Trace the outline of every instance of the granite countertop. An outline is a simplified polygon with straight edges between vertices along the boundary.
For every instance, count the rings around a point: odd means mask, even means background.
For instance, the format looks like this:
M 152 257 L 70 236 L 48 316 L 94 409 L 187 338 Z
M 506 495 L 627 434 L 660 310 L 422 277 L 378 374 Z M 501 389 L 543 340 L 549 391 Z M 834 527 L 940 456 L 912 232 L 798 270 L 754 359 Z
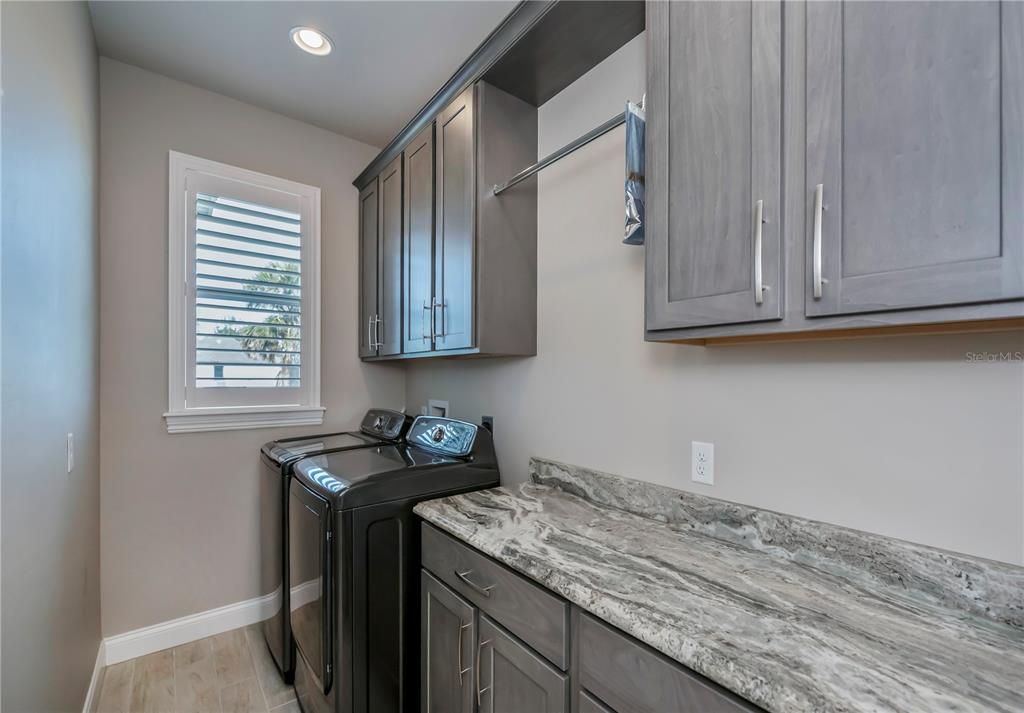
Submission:
M 904 585 L 900 588 L 803 562 L 781 543 L 758 548 L 707 534 L 722 524 L 642 516 L 570 492 L 554 478 L 555 485 L 531 483 L 464 494 L 419 504 L 415 511 L 427 521 L 551 589 L 573 603 L 761 707 L 779 713 L 805 711 L 1024 711 L 1024 630 L 1018 623 L 1023 569 L 992 563 L 962 565 L 956 556 L 935 550 L 938 562 L 955 565 L 967 603 L 944 602 L 950 595 L 933 584 L 921 595 Z M 864 557 L 894 557 L 879 537 L 863 533 Z M 1011 599 L 993 604 L 979 603 L 978 587 Z M 924 547 L 907 545 L 911 559 L 931 556 Z M 636 481 L 628 481 L 631 493 L 644 488 Z M 994 568 L 989 582 L 984 573 L 987 564 Z M 580 490 L 576 472 L 570 490 Z M 690 496 L 671 490 L 684 502 Z

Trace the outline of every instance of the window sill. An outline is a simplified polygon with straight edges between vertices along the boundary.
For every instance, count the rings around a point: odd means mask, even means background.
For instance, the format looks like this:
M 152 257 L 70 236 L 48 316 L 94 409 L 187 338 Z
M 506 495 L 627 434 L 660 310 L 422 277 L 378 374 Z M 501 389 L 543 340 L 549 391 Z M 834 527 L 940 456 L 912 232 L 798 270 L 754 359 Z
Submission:
M 322 425 L 325 408 L 321 407 L 293 406 L 266 406 L 260 407 L 206 408 L 164 413 L 168 433 L 179 433 L 252 429 L 273 427 Z

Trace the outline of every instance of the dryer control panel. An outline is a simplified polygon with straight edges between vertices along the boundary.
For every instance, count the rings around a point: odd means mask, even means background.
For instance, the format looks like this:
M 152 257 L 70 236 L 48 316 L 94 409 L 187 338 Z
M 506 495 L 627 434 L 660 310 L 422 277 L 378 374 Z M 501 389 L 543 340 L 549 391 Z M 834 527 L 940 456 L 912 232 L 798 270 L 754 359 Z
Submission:
M 478 426 L 466 422 L 445 418 L 420 416 L 413 422 L 407 441 L 411 444 L 423 449 L 458 457 L 465 457 L 471 453 L 477 434 Z
M 361 422 L 360 428 L 362 432 L 375 437 L 390 440 L 397 440 L 402 437 L 409 418 L 405 413 L 384 409 L 369 409 Z

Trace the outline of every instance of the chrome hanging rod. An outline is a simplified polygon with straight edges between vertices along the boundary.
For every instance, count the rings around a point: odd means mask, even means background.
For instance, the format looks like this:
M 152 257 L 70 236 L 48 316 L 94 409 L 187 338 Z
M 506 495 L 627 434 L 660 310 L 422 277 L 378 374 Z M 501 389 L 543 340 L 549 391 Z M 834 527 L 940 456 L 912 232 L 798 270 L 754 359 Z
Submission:
M 493 187 L 493 194 L 496 196 L 534 175 L 543 169 L 580 148 L 586 145 L 625 122 L 625 111 L 612 118 L 580 137 L 545 157 L 536 163 L 524 169 L 506 181 Z M 644 105 L 643 99 L 640 106 Z

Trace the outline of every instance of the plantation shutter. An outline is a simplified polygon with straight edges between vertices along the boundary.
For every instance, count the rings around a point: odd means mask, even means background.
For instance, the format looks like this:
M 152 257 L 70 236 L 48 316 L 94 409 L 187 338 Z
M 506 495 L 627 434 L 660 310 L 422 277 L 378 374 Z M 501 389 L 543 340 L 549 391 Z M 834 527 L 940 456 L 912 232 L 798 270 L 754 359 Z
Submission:
M 191 281 L 187 290 L 194 327 L 190 348 L 192 356 L 186 393 L 192 393 L 192 403 L 202 405 L 219 389 L 301 389 L 303 377 L 303 227 L 297 199 L 294 195 L 258 189 L 247 184 L 205 176 L 192 176 L 188 185 Z

